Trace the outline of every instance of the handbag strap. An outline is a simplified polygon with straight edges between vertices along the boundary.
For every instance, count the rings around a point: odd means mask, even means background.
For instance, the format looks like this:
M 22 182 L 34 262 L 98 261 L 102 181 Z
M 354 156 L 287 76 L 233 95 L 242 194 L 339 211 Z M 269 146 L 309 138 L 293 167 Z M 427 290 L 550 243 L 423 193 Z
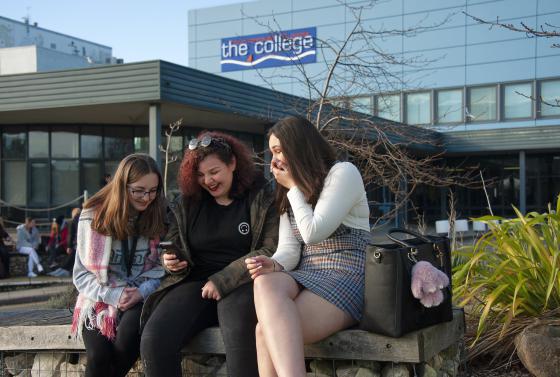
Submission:
M 414 245 L 409 243 L 404 240 L 399 239 L 393 236 L 393 234 L 398 233 L 406 234 L 411 235 L 417 238 L 426 243 L 433 243 L 433 241 L 426 237 L 420 234 L 413 231 L 401 228 L 395 228 L 391 229 L 387 232 L 386 237 L 390 239 L 392 241 L 405 247 L 413 248 L 416 246 Z

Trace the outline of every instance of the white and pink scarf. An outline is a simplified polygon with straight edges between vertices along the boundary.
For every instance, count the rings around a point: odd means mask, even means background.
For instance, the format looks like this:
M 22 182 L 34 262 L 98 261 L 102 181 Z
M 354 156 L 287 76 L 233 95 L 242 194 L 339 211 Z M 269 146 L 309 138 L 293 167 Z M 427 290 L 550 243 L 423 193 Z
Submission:
M 112 237 L 103 235 L 93 230 L 86 232 L 79 232 L 77 251 L 78 256 L 86 269 L 95 275 L 99 284 L 115 288 L 127 284 L 109 278 L 109 262 L 111 257 Z M 83 293 L 79 293 L 74 310 L 71 331 L 75 337 L 81 336 L 81 332 L 84 325 L 89 329 L 97 328 L 101 334 L 113 341 L 116 337 L 117 319 L 118 309 L 112 305 L 102 302 L 96 302 L 86 297 Z M 145 260 L 143 271 L 148 271 L 158 265 L 159 256 L 157 246 L 160 239 L 151 239 L 149 243 L 150 254 Z

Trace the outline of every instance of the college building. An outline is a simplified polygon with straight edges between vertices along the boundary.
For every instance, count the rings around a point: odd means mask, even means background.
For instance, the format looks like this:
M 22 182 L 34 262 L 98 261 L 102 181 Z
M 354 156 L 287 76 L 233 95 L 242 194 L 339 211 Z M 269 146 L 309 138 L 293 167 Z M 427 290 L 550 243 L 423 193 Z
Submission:
M 560 106 L 553 106 L 560 97 L 560 48 L 552 47 L 560 38 L 532 38 L 525 34 L 479 23 L 473 17 L 521 26 L 521 22 L 537 30 L 542 26 L 552 30 L 560 24 L 560 2 L 553 0 L 451 0 L 447 1 L 383 0 L 362 9 L 360 26 L 364 31 L 390 31 L 370 40 L 375 50 L 403 60 L 416 57 L 427 64 L 391 67 L 396 84 L 390 85 L 380 77 L 376 91 L 366 91 L 358 85 L 336 101 L 356 110 L 409 125 L 417 125 L 441 132 L 445 141 L 445 163 L 456 171 L 463 169 L 480 169 L 486 179 L 496 178 L 487 190 L 494 214 L 513 216 L 512 203 L 523 211 L 544 210 L 560 192 Z M 189 66 L 225 77 L 306 97 L 310 88 L 301 79 L 301 67 L 308 77 L 327 76 L 326 70 L 336 57 L 327 47 L 341 45 L 355 26 L 357 9 L 370 2 L 325 0 L 305 1 L 257 0 L 189 11 Z M 420 187 L 414 196 L 413 201 L 427 219 L 446 218 L 447 189 Z M 455 197 L 460 216 L 468 217 L 486 214 L 488 205 L 484 191 L 458 188 Z M 373 197 L 374 205 L 384 206 L 391 199 L 387 192 Z M 285 62 L 288 49 L 299 57 L 299 69 Z M 348 51 L 362 47 L 349 45 Z
M 145 152 L 162 161 L 158 147 L 165 141 L 164 126 L 183 118 L 183 128 L 171 138 L 171 149 L 179 154 L 190 139 L 203 129 L 221 129 L 236 134 L 259 152 L 265 150 L 265 132 L 277 119 L 294 112 L 294 104 L 305 106 L 308 90 L 298 77 L 301 68 L 317 79 L 335 56 L 322 47 L 321 41 L 342 41 L 355 25 L 353 9 L 364 1 L 315 0 L 302 2 L 261 0 L 190 11 L 188 15 L 189 68 L 158 60 L 125 64 L 112 56 L 111 48 L 39 28 L 37 25 L 0 18 L 0 215 L 17 222 L 28 214 L 43 219 L 69 213 L 86 190 L 90 195 L 100 188 L 104 174 L 113 172 L 120 159 L 131 152 Z M 543 210 L 560 193 L 560 107 L 553 106 L 560 97 L 560 48 L 552 48 L 555 39 L 529 38 L 524 34 L 480 24 L 467 15 L 517 24 L 521 21 L 530 26 L 560 25 L 560 3 L 554 0 L 444 1 L 385 0 L 361 12 L 361 25 L 368 30 L 398 30 L 417 28 L 414 33 L 393 33 L 374 41 L 379 50 L 398 57 L 419 56 L 430 64 L 420 67 L 400 66 L 393 73 L 399 85 L 380 85 L 378 91 L 364 91 L 359 86 L 331 100 L 336 104 L 378 120 L 389 119 L 407 127 L 427 127 L 443 141 L 443 161 L 451 170 L 479 169 L 490 182 L 487 193 L 495 215 L 512 216 L 512 204 L 524 211 Z M 411 200 L 428 221 L 447 218 L 447 189 L 420 186 Z M 456 188 L 457 208 L 461 217 L 470 217 L 488 213 L 484 191 Z M 382 186 L 371 192 L 372 213 L 384 213 L 394 200 Z M 170 165 L 171 189 L 178 165 Z M 417 213 L 410 213 L 402 220 L 412 222 Z M 21 61 L 28 62 L 25 70 L 19 71 Z

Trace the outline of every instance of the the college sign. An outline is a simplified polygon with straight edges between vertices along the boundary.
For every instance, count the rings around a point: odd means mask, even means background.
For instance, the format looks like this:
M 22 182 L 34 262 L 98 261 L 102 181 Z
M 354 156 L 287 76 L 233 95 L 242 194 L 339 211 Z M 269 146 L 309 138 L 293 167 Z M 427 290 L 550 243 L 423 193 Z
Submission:
M 257 68 L 273 67 L 286 65 L 312 63 L 316 62 L 316 27 L 298 29 L 278 32 L 226 38 L 222 39 L 221 44 L 221 71 L 224 72 Z

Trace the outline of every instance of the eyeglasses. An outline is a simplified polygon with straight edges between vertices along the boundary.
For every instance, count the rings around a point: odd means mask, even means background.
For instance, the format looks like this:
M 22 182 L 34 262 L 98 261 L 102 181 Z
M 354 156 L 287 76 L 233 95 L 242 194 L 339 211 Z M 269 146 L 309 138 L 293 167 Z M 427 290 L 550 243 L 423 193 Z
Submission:
M 135 189 L 131 187 L 129 187 L 129 188 L 132 198 L 139 200 L 144 199 L 145 196 L 148 195 L 148 198 L 151 199 L 155 198 L 159 192 L 159 188 L 148 191 L 145 191 L 141 189 Z
M 194 150 L 198 148 L 199 147 L 205 148 L 211 145 L 212 143 L 213 142 L 219 146 L 226 147 L 224 148 L 230 149 L 230 147 L 228 143 L 222 138 L 216 138 L 206 135 L 201 139 L 195 138 L 191 139 L 188 146 L 189 150 Z

